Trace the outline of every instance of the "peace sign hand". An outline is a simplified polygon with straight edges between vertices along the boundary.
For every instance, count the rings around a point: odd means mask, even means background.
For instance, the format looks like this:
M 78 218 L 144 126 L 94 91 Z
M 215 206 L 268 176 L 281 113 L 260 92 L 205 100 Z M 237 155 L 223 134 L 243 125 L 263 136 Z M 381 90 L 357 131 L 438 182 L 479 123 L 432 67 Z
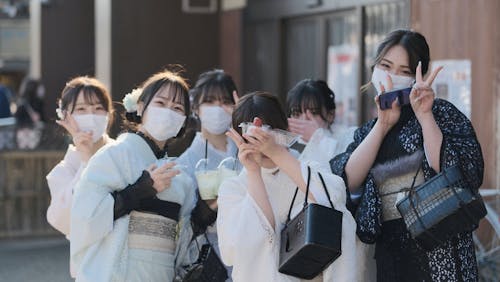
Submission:
M 79 131 L 80 131 L 78 125 L 76 121 L 72 116 L 71 114 L 67 113 L 67 111 L 64 111 L 63 114 L 64 118 L 62 119 L 56 120 L 56 123 L 66 129 L 70 135 L 74 138 Z
M 416 69 L 416 81 L 410 94 L 410 101 L 412 108 L 416 115 L 417 119 L 419 119 L 427 114 L 432 113 L 432 106 L 435 98 L 435 94 L 431 86 L 434 80 L 443 67 L 441 66 L 432 71 L 432 72 L 426 80 L 423 80 L 421 63 L 420 61 Z
M 230 127 L 230 130 L 226 132 L 226 135 L 234 141 L 238 148 L 238 157 L 242 165 L 249 171 L 260 171 L 260 166 L 255 160 L 255 156 L 260 153 L 256 149 L 254 145 L 249 144 L 245 142 L 243 138 L 237 131 Z
M 80 130 L 76 121 L 72 116 L 66 112 L 64 114 L 64 119 L 56 120 L 56 123 L 66 129 L 71 136 L 76 149 L 80 154 L 82 161 L 87 162 L 90 158 L 94 152 L 93 151 L 93 147 L 92 132 L 85 132 Z

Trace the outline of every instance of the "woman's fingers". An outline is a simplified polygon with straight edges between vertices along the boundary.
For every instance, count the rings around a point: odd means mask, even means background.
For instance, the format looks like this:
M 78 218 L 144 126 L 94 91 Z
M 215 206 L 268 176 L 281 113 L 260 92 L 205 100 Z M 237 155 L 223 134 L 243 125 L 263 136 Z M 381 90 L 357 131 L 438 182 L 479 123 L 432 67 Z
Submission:
M 419 62 L 416 69 L 416 82 L 418 83 L 423 82 L 422 69 L 421 65 L 421 61 L 419 61 Z
M 243 136 L 248 143 L 253 145 L 256 146 L 260 146 L 261 142 L 254 136 L 246 134 L 243 135 Z
M 176 169 L 171 169 L 169 170 L 168 170 L 164 173 L 163 173 L 162 177 L 169 179 L 170 179 L 179 174 L 180 174 L 180 171 Z
M 243 138 L 242 137 L 234 128 L 230 128 L 229 131 L 226 132 L 226 136 L 230 137 L 235 143 L 238 147 L 242 144 L 244 144 L 245 143 Z
M 386 74 L 387 85 L 387 89 L 385 89 L 385 86 L 383 91 L 387 91 L 385 90 L 389 91 L 393 89 L 393 84 L 391 76 L 388 74 Z
M 236 105 L 239 101 L 240 97 L 238 95 L 236 90 L 235 89 L 232 93 L 233 98 L 235 102 Z
M 396 99 L 392 102 L 391 109 L 397 109 L 395 108 L 400 107 L 398 99 Z
M 74 142 L 78 144 L 88 143 L 92 144 L 92 133 L 88 132 L 78 132 L 74 135 L 73 136 Z
M 78 134 L 80 130 L 76 121 L 70 114 L 65 114 L 65 118 L 62 120 L 56 120 L 57 125 L 58 124 L 67 130 L 69 134 L 73 136 L 73 138 Z
M 157 165 L 155 164 L 151 164 L 147 169 L 147 171 L 151 173 L 152 172 L 157 168 Z
M 422 91 L 422 93 L 419 93 L 417 97 L 415 98 L 415 102 L 417 102 L 430 96 L 434 96 L 434 92 L 430 91 Z
M 443 68 L 443 66 L 440 66 L 438 67 L 432 71 L 432 72 L 426 80 L 425 82 L 428 86 L 432 85 L 433 81 L 434 81 L 438 74 Z
M 174 162 L 170 162 L 168 163 L 167 163 L 158 168 L 158 169 L 163 170 L 167 170 L 172 168 L 177 164 Z
M 67 131 L 68 131 L 69 134 L 73 135 L 74 133 L 72 129 L 68 123 L 64 120 L 56 120 L 56 123 L 61 126 Z
M 379 81 L 380 90 L 381 88 L 381 93 L 384 93 L 386 90 L 385 86 L 380 82 Z
M 304 129 L 304 123 L 301 121 L 300 121 L 293 119 L 289 119 L 289 124 L 288 122 L 289 128 L 289 130 L 293 132 L 302 132 Z
M 378 110 L 380 111 L 380 103 L 379 99 L 380 101 L 379 96 L 381 95 L 376 95 L 374 99 L 376 105 Z
M 270 134 L 262 129 L 258 127 L 257 127 L 252 131 L 252 135 L 256 138 L 261 141 L 267 140 L 269 138 Z
M 80 131 L 78 125 L 78 124 L 75 119 L 74 119 L 72 115 L 68 114 L 66 114 L 66 116 L 65 121 L 66 119 L 68 123 L 71 127 L 72 128 L 77 132 Z
M 249 159 L 253 153 L 254 154 L 258 153 L 259 152 L 252 148 L 247 148 L 243 150 L 240 153 L 240 159 L 244 159 L 242 160 Z

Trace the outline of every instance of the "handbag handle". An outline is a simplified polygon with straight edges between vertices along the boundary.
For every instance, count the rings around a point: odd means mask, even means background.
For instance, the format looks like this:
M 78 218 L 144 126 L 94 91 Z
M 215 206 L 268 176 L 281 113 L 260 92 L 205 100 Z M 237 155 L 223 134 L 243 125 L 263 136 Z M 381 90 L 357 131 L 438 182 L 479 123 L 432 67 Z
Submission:
M 289 210 L 287 217 L 286 223 L 288 223 L 290 220 L 291 213 L 293 206 L 295 200 L 297 195 L 298 191 L 299 188 L 297 187 L 294 194 Z M 303 208 L 304 207 L 307 205 L 307 199 L 309 190 L 310 180 L 310 175 L 311 173 L 310 168 L 311 167 L 307 166 L 308 172 L 307 182 L 306 191 L 306 196 Z
M 308 197 L 309 189 L 311 174 L 311 170 L 309 166 L 307 166 L 308 172 L 307 182 L 305 200 L 304 199 L 303 209 L 307 206 L 308 202 Z M 330 203 L 332 209 L 334 209 L 333 203 L 332 202 L 324 180 L 321 174 L 318 171 L 318 175 L 321 181 L 324 190 Z M 286 223 L 287 223 L 292 219 L 290 219 L 292 208 L 298 192 L 299 188 L 297 187 L 294 194 L 289 210 L 287 217 Z

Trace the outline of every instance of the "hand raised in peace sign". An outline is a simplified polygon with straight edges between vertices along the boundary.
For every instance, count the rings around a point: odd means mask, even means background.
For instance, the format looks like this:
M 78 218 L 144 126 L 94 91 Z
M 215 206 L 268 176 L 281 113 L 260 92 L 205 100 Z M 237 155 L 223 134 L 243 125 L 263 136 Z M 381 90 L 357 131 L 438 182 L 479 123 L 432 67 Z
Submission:
M 416 70 L 416 81 L 410 94 L 410 102 L 413 110 L 417 118 L 421 117 L 426 114 L 431 113 L 432 109 L 433 102 L 435 97 L 435 94 L 431 86 L 438 73 L 444 68 L 441 66 L 435 69 L 432 72 L 426 80 L 423 79 L 421 62 L 418 63 Z

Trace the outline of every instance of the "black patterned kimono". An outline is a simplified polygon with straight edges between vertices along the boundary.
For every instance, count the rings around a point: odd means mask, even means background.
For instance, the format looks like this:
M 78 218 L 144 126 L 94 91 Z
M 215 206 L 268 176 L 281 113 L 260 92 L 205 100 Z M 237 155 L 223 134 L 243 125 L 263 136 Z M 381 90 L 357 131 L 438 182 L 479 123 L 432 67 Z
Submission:
M 381 195 L 378 189 L 372 169 L 360 188 L 362 192 L 359 204 L 352 203 L 349 196 L 347 205 L 353 214 L 357 223 L 357 234 L 361 241 L 368 243 L 376 243 L 377 281 L 477 281 L 478 277 L 476 260 L 472 236 L 470 232 L 459 234 L 432 251 L 427 252 L 420 248 L 411 237 L 402 219 L 384 221 L 382 217 L 382 206 Z M 471 189 L 478 189 L 482 183 L 484 166 L 481 149 L 470 121 L 454 106 L 445 100 L 435 99 L 432 110 L 437 124 L 443 135 L 440 156 L 440 169 L 456 165 L 460 167 L 466 181 Z M 403 106 L 400 120 L 387 134 L 380 148 L 373 166 L 413 155 L 419 152 L 423 153 L 423 140 L 422 129 L 410 106 Z M 332 171 L 343 178 L 347 182 L 345 171 L 346 164 L 352 153 L 368 134 L 375 124 L 376 118 L 360 127 L 355 133 L 354 142 L 349 145 L 345 152 L 337 156 L 330 161 Z M 424 156 L 420 161 L 425 181 L 437 174 L 430 166 Z

